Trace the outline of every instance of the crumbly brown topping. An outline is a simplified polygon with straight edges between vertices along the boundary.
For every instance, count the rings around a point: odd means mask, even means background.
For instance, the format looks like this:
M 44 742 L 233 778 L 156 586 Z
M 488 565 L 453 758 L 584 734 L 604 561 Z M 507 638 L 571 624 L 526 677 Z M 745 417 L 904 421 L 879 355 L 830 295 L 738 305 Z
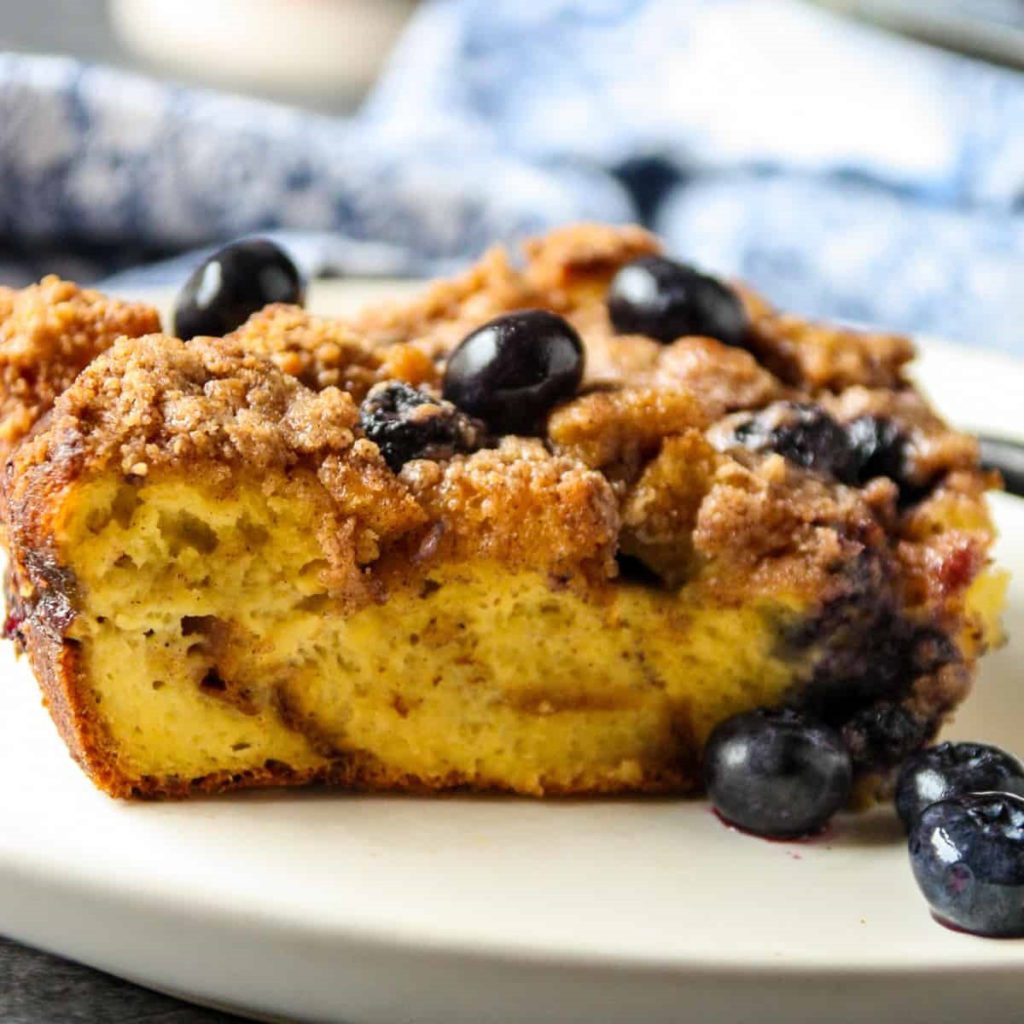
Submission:
M 910 340 L 896 334 L 863 332 L 837 326 L 807 321 L 792 315 L 780 315 L 772 312 L 755 318 L 751 337 L 753 350 L 763 364 L 785 382 L 812 391 L 837 391 L 857 385 L 875 388 L 891 388 L 902 384 L 902 367 L 915 356 Z
M 555 410 L 548 422 L 548 434 L 556 449 L 574 457 L 593 468 L 602 469 L 613 479 L 633 478 L 643 463 L 656 454 L 664 438 L 684 433 L 692 427 L 704 428 L 711 420 L 708 410 L 694 391 L 683 388 L 625 387 L 606 391 L 595 391 L 581 396 Z
M 717 588 L 734 594 L 778 587 L 811 594 L 836 570 L 870 544 L 882 543 L 884 534 L 870 504 L 852 489 L 833 487 L 791 465 L 779 455 L 750 459 L 747 465 L 716 451 L 699 431 L 693 430 L 668 439 L 628 493 L 623 512 L 622 550 L 643 560 L 672 585 L 679 585 L 703 570 Z
M 701 338 L 683 338 L 663 349 L 655 379 L 662 386 L 682 385 L 696 393 L 712 414 L 718 416 L 739 408 L 759 408 L 785 393 L 779 383 L 745 351 L 725 345 L 713 339 Z
M 383 348 L 370 344 L 364 337 L 342 322 L 313 316 L 296 306 L 277 304 L 264 308 L 229 336 L 245 351 L 270 358 L 284 373 L 296 378 L 313 390 L 335 387 L 347 391 L 358 403 L 373 384 L 383 380 L 400 379 L 412 384 L 431 383 L 436 380 L 437 372 L 434 363 L 420 350 L 406 344 Z
M 785 579 L 792 588 L 810 593 L 821 587 L 821 582 L 868 548 L 885 544 L 884 531 L 858 493 L 852 489 L 831 486 L 792 466 L 780 455 L 772 455 L 745 467 L 730 459 L 717 467 L 708 499 L 699 508 L 693 536 L 694 549 L 726 572 L 746 575 L 755 588 Z
M 380 557 L 380 539 L 400 536 L 428 523 L 428 516 L 410 491 L 388 468 L 380 456 L 377 446 L 364 439 L 357 439 L 345 455 L 331 454 L 325 458 L 318 472 L 319 479 L 333 499 L 340 515 L 357 518 L 367 529 L 364 539 L 366 547 L 357 554 L 359 564 L 368 564 Z
M 432 358 L 440 359 L 447 355 L 466 335 L 490 319 L 513 310 L 540 307 L 565 315 L 587 334 L 588 362 L 600 361 L 589 347 L 603 342 L 613 334 L 606 320 L 599 339 L 590 320 L 595 309 L 603 313 L 603 291 L 613 273 L 626 261 L 659 250 L 656 238 L 638 227 L 617 228 L 582 223 L 525 243 L 527 261 L 522 270 L 516 268 L 503 248 L 490 249 L 476 265 L 458 278 L 433 284 L 420 298 L 409 302 L 383 304 L 367 309 L 351 323 L 357 332 L 382 345 L 411 342 Z M 633 355 L 633 346 L 623 345 L 620 353 L 627 361 Z
M 366 309 L 352 321 L 353 328 L 373 344 L 386 346 L 415 340 L 417 346 L 430 357 L 438 357 L 447 353 L 471 330 L 495 316 L 508 311 L 542 304 L 543 296 L 529 285 L 511 263 L 506 251 L 499 247 L 490 250 L 472 267 L 459 277 L 434 283 L 419 297 L 402 303 L 383 303 Z
M 657 456 L 648 463 L 636 483 L 628 490 L 623 507 L 623 527 L 619 545 L 622 552 L 637 558 L 650 567 L 670 586 L 678 586 L 695 575 L 698 567 L 698 555 L 694 546 L 693 534 L 702 507 L 711 496 L 716 472 L 729 461 L 717 453 L 708 443 L 700 430 L 690 429 L 665 439 Z
M 709 566 L 738 593 L 774 582 L 822 580 L 860 545 L 884 543 L 884 532 L 900 530 L 895 488 L 882 478 L 858 489 L 803 471 L 773 453 L 715 452 L 705 441 L 717 421 L 733 411 L 761 409 L 776 401 L 820 403 L 842 424 L 868 415 L 892 421 L 908 443 L 910 483 L 942 490 L 944 479 L 961 472 L 976 479 L 975 442 L 949 430 L 901 376 L 911 345 L 897 336 L 865 334 L 777 315 L 758 295 L 742 291 L 752 325 L 749 351 L 706 338 L 682 338 L 670 344 L 615 334 L 605 308 L 606 285 L 619 266 L 659 247 L 643 229 L 577 225 L 528 244 L 521 269 L 497 248 L 459 278 L 435 284 L 415 301 L 381 305 L 347 321 L 324 320 L 289 306 L 269 306 L 225 339 L 121 341 L 94 361 L 60 397 L 49 425 L 17 450 L 15 476 L 50 459 L 83 468 L 113 463 L 124 473 L 143 474 L 152 466 L 204 462 L 259 472 L 305 466 L 318 476 L 332 504 L 333 548 L 350 548 L 351 576 L 374 564 L 385 575 L 398 558 L 423 568 L 438 558 L 488 557 L 589 580 L 613 575 L 616 550 L 639 557 L 664 580 L 674 584 Z M 359 435 L 356 405 L 378 381 L 399 380 L 437 390 L 445 356 L 465 335 L 495 315 L 526 307 L 549 308 L 569 318 L 585 341 L 587 370 L 581 394 L 551 413 L 546 443 L 507 437 L 498 449 L 451 457 L 448 449 L 389 468 L 375 444 Z M 151 310 L 114 303 L 50 278 L 24 293 L 0 292 L 0 331 L 8 367 L 19 350 L 54 390 L 67 351 L 84 358 L 151 323 Z M 54 397 L 38 387 L 26 397 L 4 377 L 6 407 L 32 422 Z
M 637 226 L 618 227 L 584 222 L 554 230 L 546 235 L 526 242 L 524 248 L 527 259 L 525 278 L 536 291 L 546 295 L 565 294 L 567 303 L 575 301 L 575 294 L 581 286 L 606 284 L 613 274 L 626 262 L 661 252 L 661 244 L 653 234 Z
M 612 576 L 619 519 L 615 495 L 604 477 L 570 458 L 550 455 L 539 440 L 508 437 L 498 447 L 455 458 L 443 464 L 421 461 L 408 462 L 399 474 L 434 523 L 414 557 L 424 563 L 477 558 L 494 559 L 517 568 L 546 570 L 554 579 L 567 581 L 582 573 L 594 582 Z
M 36 285 L 17 291 L 0 288 L 0 451 L 5 452 L 26 434 L 81 371 L 97 355 L 105 350 L 120 336 L 136 337 L 161 330 L 158 313 L 148 305 L 120 302 L 49 275 Z
M 119 342 L 92 363 L 55 403 L 53 427 L 32 444 L 44 445 L 55 435 L 78 434 L 77 447 L 93 469 L 113 461 L 126 473 L 145 474 L 151 466 L 170 463 L 183 464 L 207 459 L 214 463 L 241 464 L 257 470 L 292 466 L 302 454 L 321 457 L 350 448 L 358 412 L 351 396 L 333 387 L 314 394 L 260 356 L 245 352 L 238 343 L 227 339 L 196 338 L 187 343 L 160 334 Z

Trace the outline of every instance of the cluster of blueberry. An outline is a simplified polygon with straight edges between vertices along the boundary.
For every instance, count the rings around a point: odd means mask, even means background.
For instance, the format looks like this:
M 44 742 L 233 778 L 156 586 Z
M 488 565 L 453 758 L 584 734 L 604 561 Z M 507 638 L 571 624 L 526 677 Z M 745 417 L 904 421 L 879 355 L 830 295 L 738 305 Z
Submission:
M 922 496 L 920 489 L 909 480 L 908 441 L 898 426 L 888 419 L 864 415 L 842 425 L 821 406 L 811 402 L 777 402 L 767 410 L 752 413 L 735 427 L 732 441 L 753 451 L 772 451 L 803 467 L 848 485 L 862 486 L 875 477 L 886 476 L 898 485 L 903 500 L 911 501 Z
M 574 328 L 563 317 L 536 308 L 499 316 L 469 334 L 448 358 L 442 386 L 444 405 L 430 417 L 411 413 L 417 406 L 437 401 L 430 395 L 405 388 L 364 411 L 361 426 L 368 437 L 378 443 L 394 470 L 415 457 L 430 457 L 430 451 L 467 451 L 464 416 L 477 417 L 480 429 L 473 436 L 542 433 L 546 416 L 555 405 L 571 397 L 579 387 L 584 367 L 584 348 Z M 817 404 L 786 402 L 752 414 L 735 428 L 733 442 L 755 451 L 776 451 L 795 463 L 848 484 L 858 485 L 883 474 L 896 481 L 905 500 L 917 495 L 906 473 L 906 440 L 893 423 L 867 416 L 842 425 Z M 607 300 L 610 321 L 619 334 L 641 334 L 667 344 L 683 336 L 712 337 L 732 346 L 746 344 L 750 323 L 739 295 L 718 280 L 662 256 L 639 258 L 620 269 L 610 284 Z M 197 335 L 222 336 L 239 326 L 250 315 L 271 302 L 303 303 L 304 283 L 292 260 L 276 245 L 267 240 L 249 238 L 221 248 L 194 271 L 179 296 L 173 321 L 176 335 L 186 340 Z
M 576 331 L 565 319 L 544 309 L 518 311 L 496 318 L 469 334 L 447 359 L 442 388 L 443 398 L 464 414 L 478 418 L 494 434 L 540 434 L 548 411 L 577 392 L 584 371 L 584 347 Z M 619 271 L 611 285 L 607 304 L 612 322 L 619 333 L 642 333 L 666 343 L 684 335 L 711 336 L 730 344 L 741 344 L 748 327 L 746 312 L 738 296 L 715 279 L 661 256 L 636 260 Z M 305 284 L 292 261 L 277 245 L 264 239 L 236 241 L 215 253 L 193 272 L 176 301 L 173 330 L 184 341 L 199 335 L 221 336 L 235 329 L 249 316 L 270 302 L 302 303 Z M 385 416 L 376 408 L 362 423 L 372 441 L 379 426 L 382 430 L 380 438 L 393 455 L 393 468 L 418 454 L 407 429 L 399 446 L 394 443 L 400 414 L 434 399 L 395 395 Z M 431 421 L 431 431 L 439 430 L 436 418 Z M 437 440 L 424 436 L 424 446 Z
M 908 833 L 911 865 L 920 888 L 937 916 L 963 930 L 990 936 L 1024 936 L 1024 766 L 1015 757 L 983 743 L 946 743 L 913 754 L 902 765 L 895 791 L 895 807 Z M 852 781 L 852 763 L 838 732 L 792 709 L 745 712 L 721 723 L 711 735 L 705 749 L 704 778 L 709 798 L 721 818 L 746 831 L 771 838 L 795 838 L 817 833 L 848 800 Z
M 903 767 L 897 789 L 897 808 L 910 833 L 909 848 L 912 867 L 920 888 L 938 917 L 962 929 L 987 936 L 1024 937 L 1024 767 L 1016 758 L 994 747 L 971 743 L 945 743 L 914 755 Z
M 544 310 L 526 310 L 498 317 L 468 335 L 447 359 L 442 391 L 445 399 L 484 421 L 495 434 L 539 434 L 550 409 L 576 393 L 583 375 L 585 351 L 577 332 L 564 318 Z M 742 344 L 748 328 L 747 314 L 738 296 L 714 278 L 663 257 L 644 257 L 622 267 L 611 281 L 607 300 L 609 316 L 618 334 L 642 334 L 665 343 L 687 335 L 712 336 L 728 344 Z

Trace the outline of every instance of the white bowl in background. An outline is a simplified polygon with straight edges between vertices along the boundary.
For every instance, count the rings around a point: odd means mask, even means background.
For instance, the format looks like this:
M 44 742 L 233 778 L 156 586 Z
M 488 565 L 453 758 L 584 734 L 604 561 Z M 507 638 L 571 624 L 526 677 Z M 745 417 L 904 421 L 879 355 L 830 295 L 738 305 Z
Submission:
M 363 93 L 372 84 L 417 0 L 108 0 L 112 25 L 124 44 L 140 58 L 182 77 L 299 100 L 349 97 Z

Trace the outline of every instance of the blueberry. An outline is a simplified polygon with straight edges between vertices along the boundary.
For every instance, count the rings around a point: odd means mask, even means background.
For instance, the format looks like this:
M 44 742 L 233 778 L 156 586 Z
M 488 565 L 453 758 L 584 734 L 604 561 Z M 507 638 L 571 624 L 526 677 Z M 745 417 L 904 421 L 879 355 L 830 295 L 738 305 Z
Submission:
M 497 433 L 535 434 L 541 431 L 545 417 L 556 404 L 573 396 L 583 376 L 584 349 L 576 330 L 561 317 L 543 310 L 527 310 L 498 317 L 469 334 L 449 357 L 443 380 L 443 396 L 461 409 L 482 419 Z
M 807 469 L 830 476 L 847 483 L 853 482 L 857 472 L 858 462 L 847 430 L 818 404 L 779 401 L 754 414 L 734 429 L 735 441 L 747 448 L 756 451 L 772 451 Z
M 847 426 L 856 459 L 856 472 L 853 482 L 862 485 L 877 477 L 887 477 L 898 486 L 900 506 L 905 507 L 921 500 L 930 492 L 933 481 L 925 479 L 916 479 L 911 459 L 911 443 L 906 433 L 892 420 L 865 415 L 850 422 Z
M 995 747 L 978 743 L 958 742 L 945 742 L 914 754 L 905 761 L 898 776 L 895 794 L 896 809 L 908 832 L 923 811 L 932 803 L 980 791 L 1004 791 L 1024 796 L 1024 767 L 1018 759 Z
M 905 482 L 907 470 L 907 439 L 900 429 L 892 420 L 867 415 L 856 418 L 845 426 L 855 456 L 857 482 L 863 483 L 880 476 L 885 476 L 900 484 Z
M 236 329 L 251 315 L 269 304 L 278 302 L 300 304 L 304 301 L 304 283 L 295 265 L 285 252 L 273 242 L 263 239 L 246 239 L 229 244 L 215 252 L 192 273 L 179 294 L 174 311 L 174 333 L 184 341 L 200 335 L 220 337 Z
M 646 335 L 666 344 L 684 336 L 702 336 L 715 338 L 729 345 L 742 345 L 748 329 L 748 318 L 741 300 L 734 291 L 713 277 L 702 274 L 693 267 L 661 257 L 649 256 L 628 263 L 617 272 L 610 285 L 607 300 L 609 315 L 617 333 Z
M 852 780 L 851 761 L 839 735 L 832 729 L 792 709 L 761 709 L 736 715 L 716 726 L 705 747 L 703 773 L 708 795 L 717 812 L 729 822 L 755 834 L 782 838 L 803 836 L 819 831 L 849 797 Z
M 897 483 L 903 502 L 918 500 L 927 491 L 912 480 L 908 454 L 909 442 L 901 428 L 889 419 L 865 415 L 842 424 L 818 404 L 810 402 L 778 401 L 758 411 L 731 418 L 732 428 L 731 440 L 753 451 L 775 451 L 807 469 L 830 476 L 847 485 L 860 486 L 877 477 L 885 476 Z
M 1024 798 L 1010 793 L 986 792 L 959 796 L 933 804 L 923 811 L 910 834 L 908 846 L 913 873 L 920 888 L 936 915 L 964 930 L 987 936 L 1024 937 Z
M 397 472 L 405 462 L 415 459 L 445 459 L 455 454 L 475 451 L 485 444 L 486 434 L 483 424 L 461 412 L 449 402 L 443 401 L 400 381 L 389 381 L 375 386 L 367 395 L 360 409 L 359 425 L 367 437 L 377 444 L 383 457 L 391 469 Z

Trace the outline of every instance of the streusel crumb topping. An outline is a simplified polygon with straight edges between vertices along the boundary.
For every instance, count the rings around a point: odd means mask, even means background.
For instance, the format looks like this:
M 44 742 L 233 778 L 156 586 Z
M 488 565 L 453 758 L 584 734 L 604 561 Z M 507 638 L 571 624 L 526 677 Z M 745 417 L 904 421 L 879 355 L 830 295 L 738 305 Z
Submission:
M 0 288 L 0 451 L 5 452 L 22 438 L 89 362 L 121 336 L 136 337 L 160 331 L 159 315 L 146 304 L 121 302 L 50 275 L 37 284 L 18 291 Z
M 15 453 L 18 477 L 32 464 L 54 463 L 50 479 L 113 464 L 129 476 L 165 466 L 239 467 L 265 476 L 306 468 L 321 481 L 338 523 L 358 523 L 355 562 L 364 567 L 478 557 L 543 568 L 554 576 L 614 579 L 616 552 L 639 558 L 666 584 L 675 585 L 720 563 L 782 578 L 822 579 L 898 523 L 905 504 L 940 493 L 953 473 L 976 473 L 977 445 L 946 426 L 901 376 L 912 349 L 907 339 L 812 323 L 777 313 L 751 291 L 739 291 L 750 322 L 749 343 L 739 346 L 703 337 L 682 337 L 665 345 L 647 337 L 616 334 L 605 303 L 609 282 L 623 264 L 660 253 L 658 241 L 643 229 L 577 225 L 527 243 L 521 267 L 499 247 L 457 279 L 435 283 L 417 300 L 382 304 L 349 319 L 323 319 L 291 306 L 269 305 L 225 339 L 134 338 L 153 330 L 156 315 L 146 307 L 115 302 L 53 278 L 22 292 L 0 291 L 0 364 L 6 437 L 13 440 L 56 402 L 50 421 Z M 585 348 L 585 376 L 578 395 L 554 409 L 540 438 L 494 438 L 439 398 L 446 357 L 467 334 L 502 313 L 536 306 L 561 314 L 578 330 Z M 715 571 L 723 586 L 749 591 L 757 583 L 743 571 Z

